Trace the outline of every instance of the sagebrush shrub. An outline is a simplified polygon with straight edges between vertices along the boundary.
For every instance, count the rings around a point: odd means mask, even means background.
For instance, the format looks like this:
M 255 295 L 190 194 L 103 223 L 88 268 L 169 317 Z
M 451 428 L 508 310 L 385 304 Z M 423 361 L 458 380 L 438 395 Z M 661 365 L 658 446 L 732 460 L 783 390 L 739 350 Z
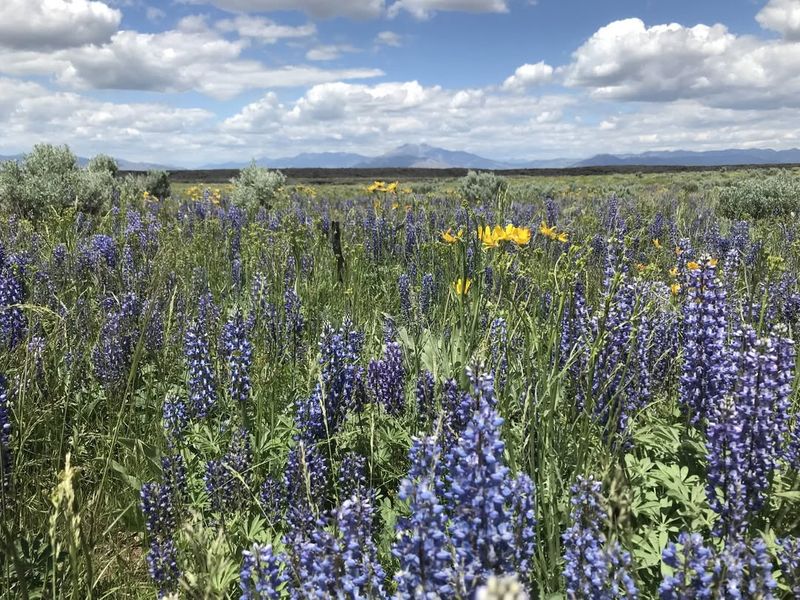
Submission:
M 39 220 L 51 211 L 60 212 L 71 205 L 80 212 L 97 213 L 108 207 L 116 187 L 116 163 L 109 157 L 100 155 L 91 161 L 87 169 L 80 169 L 76 157 L 67 146 L 58 146 L 47 144 L 38 144 L 23 160 L 6 162 L 0 168 L 0 205 L 9 210 L 33 220 Z
M 481 172 L 469 171 L 467 175 L 461 178 L 458 185 L 461 196 L 466 200 L 472 202 L 490 202 L 499 198 L 501 194 L 505 193 L 508 188 L 508 183 L 507 179 L 490 172 Z
M 783 216 L 798 212 L 800 208 L 800 179 L 787 171 L 781 171 L 776 174 L 758 178 L 747 178 L 728 187 L 719 188 L 719 211 L 723 216 L 733 219 L 760 219 Z
M 282 172 L 276 170 L 272 171 L 266 168 L 257 166 L 254 161 L 249 166 L 241 170 L 239 177 L 232 179 L 233 189 L 231 196 L 232 202 L 242 208 L 249 210 L 256 210 L 261 207 L 268 207 L 282 192 L 286 179 Z

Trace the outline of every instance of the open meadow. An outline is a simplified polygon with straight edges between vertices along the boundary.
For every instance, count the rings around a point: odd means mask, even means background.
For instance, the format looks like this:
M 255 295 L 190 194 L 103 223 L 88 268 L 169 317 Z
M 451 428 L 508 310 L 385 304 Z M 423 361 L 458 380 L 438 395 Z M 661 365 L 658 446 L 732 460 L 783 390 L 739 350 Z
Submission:
M 0 173 L 0 498 L 3 546 L 0 555 L 0 595 L 5 598 L 664 598 L 800 598 L 800 411 L 795 378 L 800 299 L 800 181 L 796 171 L 770 169 L 528 177 L 470 173 L 463 178 L 309 183 L 252 166 L 235 181 L 169 183 L 164 175 L 119 176 L 108 160 L 42 172 L 30 159 Z M 60 150 L 37 148 L 51 163 Z

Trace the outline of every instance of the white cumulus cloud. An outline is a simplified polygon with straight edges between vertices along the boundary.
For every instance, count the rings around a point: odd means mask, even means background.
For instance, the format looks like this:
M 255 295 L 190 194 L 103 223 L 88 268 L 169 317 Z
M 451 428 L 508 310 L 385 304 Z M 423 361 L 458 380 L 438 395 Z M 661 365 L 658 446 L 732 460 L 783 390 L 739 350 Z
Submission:
M 382 31 L 377 34 L 375 38 L 375 42 L 376 44 L 394 47 L 401 47 L 403 39 L 401 35 L 395 32 L 386 30 L 388 31 Z
M 197 4 L 211 4 L 221 9 L 234 12 L 265 12 L 289 10 L 298 10 L 318 18 L 347 17 L 359 19 L 365 19 L 376 18 L 382 15 L 385 7 L 384 0 L 182 0 L 186 3 Z
M 231 19 L 224 19 L 215 23 L 218 30 L 225 32 L 235 32 L 241 37 L 253 39 L 263 43 L 272 44 L 282 39 L 302 38 L 315 35 L 317 30 L 313 22 L 298 26 L 292 26 L 280 24 L 265 18 L 258 18 L 241 15 Z
M 534 86 L 549 82 L 553 78 L 554 68 L 540 60 L 540 62 L 533 64 L 525 64 L 517 68 L 514 73 L 505 80 L 502 87 L 507 90 L 518 91 Z
M 508 4 L 506 0 L 397 0 L 389 6 L 388 13 L 390 17 L 394 17 L 402 11 L 406 11 L 416 18 L 421 19 L 428 19 L 437 12 L 445 11 L 483 13 L 503 13 L 508 12 Z
M 120 11 L 112 8 L 103 2 L 86 0 L 1 0 L 0 5 L 0 45 L 8 48 L 30 50 L 51 50 L 107 41 L 117 29 L 121 21 L 122 15 Z
M 756 16 L 756 19 L 762 27 L 781 33 L 783 37 L 789 40 L 800 40 L 800 0 L 770 0 Z
M 763 40 L 750 36 L 735 36 L 723 24 L 687 27 L 674 23 L 647 27 L 639 18 L 612 22 L 599 30 L 574 52 L 572 63 L 563 69 L 566 85 L 587 88 L 596 99 L 667 102 L 679 99 L 699 99 L 709 105 L 725 107 L 761 107 L 800 106 L 800 44 L 781 40 Z
M 19 75 L 51 75 L 62 85 L 75 89 L 107 89 L 173 92 L 197 91 L 217 99 L 229 99 L 247 90 L 307 86 L 333 81 L 366 78 L 382 75 L 382 70 L 368 68 L 324 69 L 309 65 L 290 65 L 279 67 L 269 67 L 256 60 L 240 58 L 241 53 L 248 45 L 247 39 L 228 40 L 204 26 L 204 21 L 194 19 L 190 22 L 182 21 L 178 29 L 157 33 L 145 33 L 124 30 L 116 33 L 108 43 L 101 45 L 89 45 L 49 53 L 18 51 L 0 52 L 0 73 Z

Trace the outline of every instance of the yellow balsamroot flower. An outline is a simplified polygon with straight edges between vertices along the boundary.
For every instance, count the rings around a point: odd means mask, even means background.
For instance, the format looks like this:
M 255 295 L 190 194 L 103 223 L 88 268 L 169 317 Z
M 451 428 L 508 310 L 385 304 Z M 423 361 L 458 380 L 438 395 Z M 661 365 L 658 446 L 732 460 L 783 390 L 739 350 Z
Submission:
M 679 247 L 681 246 L 676 246 L 675 248 L 675 252 L 676 256 L 679 256 L 684 252 L 682 248 Z
M 669 270 L 669 274 L 672 278 L 676 278 L 678 276 L 679 272 L 677 267 L 674 267 Z
M 708 264 L 712 267 L 716 267 L 718 264 L 718 259 L 714 258 L 710 258 L 712 259 L 709 259 Z
M 542 221 L 539 228 L 539 232 L 550 239 L 555 239 L 557 236 L 556 227 L 549 227 L 545 221 Z
M 568 234 L 565 232 L 558 232 L 555 226 L 548 226 L 546 222 L 542 221 L 539 228 L 539 233 L 540 233 L 549 239 L 562 243 L 566 243 L 568 240 Z
M 677 296 L 680 291 L 681 287 L 679 283 L 673 283 L 670 287 L 671 292 L 673 296 Z
M 464 229 L 459 229 L 457 233 L 453 236 L 451 228 L 446 229 L 448 230 L 442 232 L 441 235 L 443 241 L 449 244 L 452 244 L 463 239 Z
M 530 228 L 516 227 L 512 225 L 507 225 L 504 231 L 505 239 L 512 242 L 517 245 L 526 245 L 530 242 L 531 236 Z
M 654 238 L 652 241 L 653 245 L 658 249 L 662 249 L 662 245 L 659 239 L 658 238 Z
M 453 288 L 457 296 L 463 296 L 467 294 L 470 288 L 472 283 L 470 279 L 465 279 L 459 278 L 458 280 L 452 283 Z
M 395 202 L 393 202 L 391 206 L 392 210 L 396 210 L 399 206 L 399 204 L 396 200 Z
M 398 188 L 399 183 L 396 181 L 384 186 L 384 191 L 391 193 L 396 193 Z
M 377 191 L 385 191 L 386 183 L 382 181 L 377 181 L 377 180 L 367 187 L 367 191 L 370 193 L 373 193 Z
M 484 228 L 478 227 L 478 238 L 482 243 L 485 248 L 491 248 L 499 246 L 500 241 L 504 238 L 503 231 L 499 226 L 495 226 L 494 230 L 487 225 Z
M 694 261 L 689 261 L 686 265 L 688 269 L 693 271 L 698 270 L 701 268 L 700 264 Z

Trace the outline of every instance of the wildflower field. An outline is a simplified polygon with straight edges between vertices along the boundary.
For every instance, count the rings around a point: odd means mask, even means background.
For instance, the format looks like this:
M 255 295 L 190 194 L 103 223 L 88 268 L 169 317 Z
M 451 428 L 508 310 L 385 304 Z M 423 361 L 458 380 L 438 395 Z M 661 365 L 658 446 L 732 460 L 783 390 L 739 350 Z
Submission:
M 757 174 L 735 202 L 696 174 L 687 175 L 693 186 L 647 188 L 628 175 L 609 191 L 587 190 L 573 182 L 543 194 L 519 182 L 445 182 L 422 192 L 406 181 L 334 188 L 281 185 L 268 203 L 236 202 L 235 186 L 192 187 L 170 197 L 119 189 L 85 212 L 72 203 L 31 216 L 0 199 L 0 456 L 2 531 L 0 594 L 9 598 L 665 598 L 800 598 L 800 409 L 795 384 L 797 324 L 800 319 L 800 229 L 793 207 L 748 213 L 749 197 L 766 198 Z

